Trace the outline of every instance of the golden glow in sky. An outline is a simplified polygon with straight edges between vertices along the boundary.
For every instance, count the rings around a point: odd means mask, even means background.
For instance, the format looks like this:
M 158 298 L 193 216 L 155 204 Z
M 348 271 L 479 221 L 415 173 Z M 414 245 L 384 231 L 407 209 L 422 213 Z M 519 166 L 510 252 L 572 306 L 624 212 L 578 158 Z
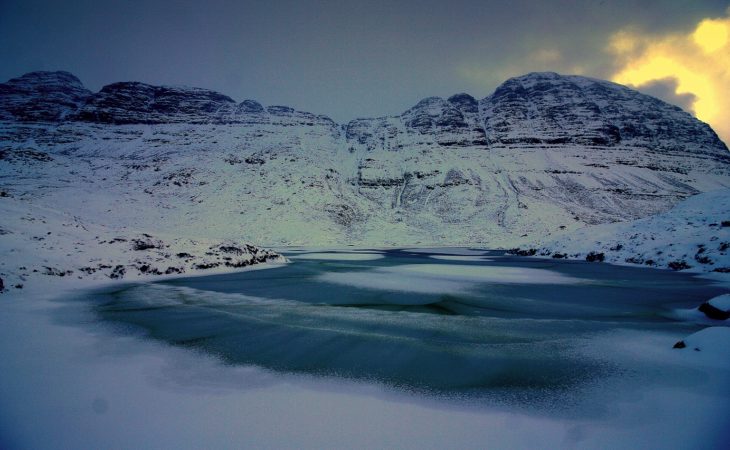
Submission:
M 646 35 L 636 31 L 626 30 L 615 33 L 610 40 L 609 49 L 616 57 L 620 67 L 611 79 L 615 82 L 638 87 L 660 80 L 671 79 L 676 81 L 676 94 L 692 94 L 695 99 L 692 105 L 693 112 L 701 120 L 710 124 L 726 143 L 730 143 L 730 9 L 726 18 L 705 19 L 698 23 L 695 29 L 689 34 L 672 34 L 660 36 Z
M 693 34 L 693 38 L 696 44 L 702 48 L 705 53 L 712 53 L 722 49 L 727 45 L 728 37 L 728 29 L 729 27 L 727 21 L 717 20 L 710 20 L 708 19 L 701 22 Z

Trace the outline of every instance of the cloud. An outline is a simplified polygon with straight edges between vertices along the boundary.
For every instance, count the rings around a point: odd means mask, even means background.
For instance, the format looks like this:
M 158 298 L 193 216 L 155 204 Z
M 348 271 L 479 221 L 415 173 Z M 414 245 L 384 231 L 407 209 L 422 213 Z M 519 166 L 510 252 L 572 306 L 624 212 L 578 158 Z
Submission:
M 668 101 L 689 109 L 700 119 L 710 124 L 725 142 L 730 142 L 730 107 L 727 102 L 730 97 L 730 8 L 724 18 L 706 18 L 698 22 L 690 33 L 651 34 L 635 29 L 624 29 L 612 34 L 607 49 L 615 58 L 617 70 L 611 77 L 613 81 L 635 87 L 646 92 L 656 94 Z M 673 88 L 673 92 L 666 92 L 669 85 Z
M 524 75 L 529 72 L 537 72 L 550 71 L 565 74 L 580 75 L 595 74 L 596 70 L 592 70 L 594 63 L 583 56 L 580 52 L 566 46 L 561 50 L 554 46 L 549 47 L 518 51 L 519 57 L 505 59 L 492 64 L 467 64 L 459 67 L 459 75 L 477 85 L 485 85 L 495 87 L 512 77 Z
M 560 51 L 556 49 L 541 49 L 533 53 L 532 58 L 541 63 L 546 64 L 550 64 L 555 63 L 562 62 L 563 57 Z
M 693 93 L 686 93 L 678 94 L 677 91 L 678 81 L 672 77 L 659 80 L 651 81 L 639 87 L 638 90 L 644 93 L 661 99 L 667 102 L 680 107 L 687 111 L 692 111 L 693 105 L 696 102 L 697 98 Z

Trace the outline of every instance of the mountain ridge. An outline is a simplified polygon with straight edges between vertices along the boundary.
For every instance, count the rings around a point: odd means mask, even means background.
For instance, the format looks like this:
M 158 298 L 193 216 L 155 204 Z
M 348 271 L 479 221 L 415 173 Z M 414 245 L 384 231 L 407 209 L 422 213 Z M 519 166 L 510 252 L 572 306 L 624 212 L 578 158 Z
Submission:
M 631 220 L 666 211 L 680 201 L 698 193 L 730 186 L 730 153 L 711 128 L 680 109 L 614 83 L 551 73 L 535 73 L 510 79 L 482 101 L 467 94 L 426 98 L 397 116 L 357 119 L 341 125 L 324 116 L 298 111 L 285 106 L 264 106 L 250 99 L 239 103 L 222 94 L 199 88 L 157 87 L 140 83 L 114 83 L 91 95 L 72 75 L 40 73 L 0 86 L 0 190 L 41 207 L 61 204 L 66 211 L 104 225 L 191 236 L 210 235 L 275 245 L 327 245 L 476 244 L 507 248 L 592 224 Z
M 254 100 L 246 99 L 239 103 L 227 95 L 204 88 L 181 86 L 154 85 L 138 82 L 117 82 L 105 85 L 96 93 L 87 90 L 76 76 L 66 71 L 38 71 L 25 74 L 0 85 L 0 119 L 26 121 L 79 121 L 115 124 L 216 123 L 264 122 L 263 114 L 299 116 L 305 120 L 336 123 L 326 115 L 309 113 L 278 105 L 265 108 Z M 709 145 L 727 150 L 727 146 L 708 125 L 694 118 L 679 107 L 615 83 L 594 78 L 574 75 L 561 75 L 554 72 L 532 72 L 524 75 L 510 78 L 496 88 L 493 93 L 480 100 L 466 93 L 455 94 L 445 99 L 438 97 L 426 97 L 399 115 L 385 117 L 402 117 L 416 114 L 408 123 L 414 128 L 424 130 L 435 125 L 456 128 L 465 128 L 470 125 L 464 115 L 477 115 L 486 133 L 491 131 L 490 138 L 471 141 L 476 144 L 562 144 L 570 142 L 570 135 L 557 133 L 529 136 L 510 136 L 512 129 L 492 112 L 512 109 L 512 113 L 525 116 L 529 114 L 524 103 L 528 95 L 533 103 L 541 97 L 563 93 L 570 88 L 575 90 L 603 88 L 602 99 L 603 103 L 610 106 L 610 99 L 604 98 L 610 90 L 624 93 L 624 99 L 644 101 L 641 109 L 646 110 L 646 105 L 683 115 L 686 122 L 697 124 L 691 131 L 695 137 L 704 137 Z M 630 137 L 655 135 L 668 130 L 656 129 L 648 130 L 640 124 L 632 127 L 625 123 L 620 127 L 596 117 L 603 107 L 589 100 L 583 103 L 570 103 L 571 109 L 584 108 L 596 125 L 603 125 L 594 128 L 576 143 L 610 145 L 619 142 L 625 133 Z M 75 111 L 59 111 L 55 114 L 30 114 L 16 107 L 18 102 L 7 101 L 14 94 L 29 95 L 55 93 L 63 90 L 65 82 L 69 99 L 62 106 L 68 109 L 76 103 Z M 553 87 L 556 80 L 562 82 L 563 91 L 551 92 L 546 86 Z M 345 127 L 352 123 L 380 119 L 376 118 L 357 118 L 340 125 Z M 45 99 L 35 98 L 31 106 L 36 107 Z M 436 104 L 438 110 L 429 114 L 426 109 Z M 51 97 L 46 109 L 52 109 L 55 99 Z M 539 120 L 544 122 L 553 118 L 543 115 Z M 430 117 L 439 116 L 435 124 Z M 677 136 L 670 133 L 666 138 L 671 139 Z M 636 119 L 632 116 L 624 119 Z

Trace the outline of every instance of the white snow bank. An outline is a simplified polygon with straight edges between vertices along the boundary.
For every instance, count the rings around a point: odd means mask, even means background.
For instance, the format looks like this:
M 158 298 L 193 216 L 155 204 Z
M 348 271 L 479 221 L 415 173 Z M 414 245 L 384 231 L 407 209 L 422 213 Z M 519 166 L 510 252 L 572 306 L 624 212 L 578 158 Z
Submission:
M 666 315 L 672 319 L 689 322 L 709 326 L 721 326 L 730 327 L 730 321 L 714 320 L 709 318 L 702 312 L 697 309 L 699 308 L 693 308 L 689 309 L 675 309 Z
M 725 311 L 730 311 L 730 294 L 723 294 L 708 300 L 708 303 L 718 309 Z
M 715 317 L 711 314 L 710 316 L 703 311 L 704 303 L 698 307 L 687 309 L 675 309 L 667 316 L 673 319 L 691 322 L 711 326 L 723 326 L 730 327 L 730 320 L 721 320 L 723 318 Z M 705 302 L 722 311 L 730 311 L 730 294 L 722 294 Z
M 688 336 L 682 340 L 686 347 L 675 350 L 681 353 L 688 361 L 699 364 L 730 369 L 730 328 L 714 326 L 706 328 Z

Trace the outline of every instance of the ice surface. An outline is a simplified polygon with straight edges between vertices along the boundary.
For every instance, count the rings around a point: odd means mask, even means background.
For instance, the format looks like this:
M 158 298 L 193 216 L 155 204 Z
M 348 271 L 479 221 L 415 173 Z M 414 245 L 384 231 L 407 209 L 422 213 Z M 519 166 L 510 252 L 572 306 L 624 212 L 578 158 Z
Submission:
M 430 255 L 430 258 L 441 260 L 452 261 L 474 261 L 485 262 L 492 261 L 492 259 L 480 256 L 444 255 Z
M 387 269 L 377 269 L 372 271 L 342 272 L 329 272 L 319 275 L 318 280 L 324 282 L 351 286 L 363 289 L 370 289 L 388 291 L 396 291 L 426 294 L 466 293 L 474 284 L 464 280 L 459 280 L 436 277 L 418 276 L 420 275 L 394 271 Z
M 485 250 L 478 250 L 465 248 L 443 247 L 436 247 L 434 248 L 410 248 L 404 249 L 404 251 L 413 253 L 436 254 L 445 255 L 468 256 L 476 256 L 485 255 L 489 252 Z
M 509 284 L 513 283 L 530 284 L 568 284 L 585 283 L 591 281 L 568 276 L 550 270 L 513 267 L 482 266 L 450 264 L 410 264 L 380 268 L 370 271 L 328 272 L 319 276 L 319 281 L 348 285 L 368 289 L 392 290 L 421 293 L 436 293 L 465 292 L 479 283 Z
M 338 253 L 304 253 L 290 256 L 290 259 L 302 259 L 325 260 L 358 261 L 376 260 L 383 258 L 383 254 L 377 253 L 352 252 L 342 253 L 336 252 Z
M 415 264 L 398 266 L 388 269 L 396 273 L 411 274 L 429 277 L 441 277 L 476 282 L 499 283 L 542 284 L 571 284 L 589 282 L 590 280 L 581 279 L 564 275 L 560 273 L 543 269 L 535 269 L 518 267 L 483 266 L 446 264 Z

